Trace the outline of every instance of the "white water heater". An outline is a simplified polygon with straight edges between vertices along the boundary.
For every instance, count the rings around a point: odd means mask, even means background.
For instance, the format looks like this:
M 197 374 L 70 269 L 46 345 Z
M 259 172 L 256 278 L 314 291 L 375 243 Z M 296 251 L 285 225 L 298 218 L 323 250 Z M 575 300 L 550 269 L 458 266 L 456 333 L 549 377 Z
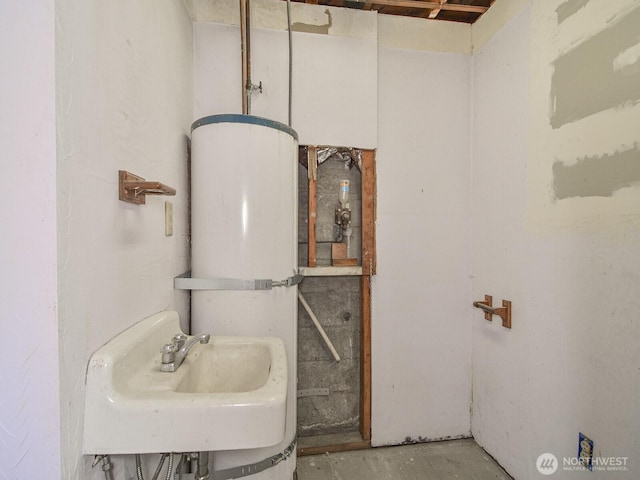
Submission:
M 283 286 L 268 289 L 252 289 L 254 280 L 284 280 L 293 276 L 297 268 L 297 170 L 298 142 L 296 132 L 284 124 L 254 116 L 230 114 L 209 116 L 196 121 L 192 127 L 191 203 L 192 207 L 192 278 L 207 279 L 217 283 L 219 290 L 192 290 L 191 330 L 193 334 L 204 332 L 214 335 L 272 336 L 282 338 L 287 349 L 288 371 L 288 390 L 285 435 L 281 444 L 266 448 L 220 452 L 214 452 L 214 471 L 256 463 L 286 451 L 295 439 L 296 427 L 297 285 Z M 295 468 L 296 458 L 295 449 L 288 459 L 249 478 L 256 479 L 291 480 Z

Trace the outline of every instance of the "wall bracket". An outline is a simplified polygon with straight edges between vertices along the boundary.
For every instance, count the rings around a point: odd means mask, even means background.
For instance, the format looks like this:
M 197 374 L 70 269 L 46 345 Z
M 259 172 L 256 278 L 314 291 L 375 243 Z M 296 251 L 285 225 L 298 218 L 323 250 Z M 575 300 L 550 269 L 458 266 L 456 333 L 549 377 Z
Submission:
M 506 300 L 502 300 L 502 307 L 492 307 L 492 296 L 486 294 L 484 302 L 478 301 L 473 302 L 473 306 L 484 311 L 484 318 L 489 321 L 492 321 L 492 316 L 495 315 L 499 316 L 502 320 L 502 326 L 511 329 L 511 301 Z
M 176 190 L 173 188 L 156 181 L 147 181 L 143 178 L 123 170 L 119 170 L 119 200 L 136 204 L 146 204 L 146 195 L 165 195 L 172 196 L 176 194 Z

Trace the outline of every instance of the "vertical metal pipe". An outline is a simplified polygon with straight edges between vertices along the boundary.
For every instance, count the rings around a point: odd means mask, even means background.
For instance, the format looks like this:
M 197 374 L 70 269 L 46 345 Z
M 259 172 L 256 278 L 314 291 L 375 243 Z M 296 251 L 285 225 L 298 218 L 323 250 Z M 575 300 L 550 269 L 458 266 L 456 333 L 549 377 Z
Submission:
M 246 0 L 245 22 L 246 24 L 245 30 L 246 44 L 245 46 L 246 50 L 246 82 L 244 88 L 246 98 L 247 114 L 251 115 L 251 97 L 252 89 L 251 66 L 251 41 L 250 37 L 251 29 L 251 25 L 250 0 Z
M 199 452 L 197 459 L 197 470 L 195 476 L 195 480 L 206 480 L 210 478 L 209 469 L 209 452 Z
M 110 459 L 109 455 L 105 455 L 102 459 L 102 467 L 101 467 L 103 471 L 105 476 L 105 480 L 114 480 L 112 468 L 113 467 L 110 461 Z
M 245 0 L 239 0 L 240 26 L 241 44 L 242 66 L 242 86 L 241 90 L 242 94 L 242 114 L 246 115 L 248 113 L 246 89 L 247 81 L 247 57 L 246 42 L 247 38 L 246 29 L 246 7 Z

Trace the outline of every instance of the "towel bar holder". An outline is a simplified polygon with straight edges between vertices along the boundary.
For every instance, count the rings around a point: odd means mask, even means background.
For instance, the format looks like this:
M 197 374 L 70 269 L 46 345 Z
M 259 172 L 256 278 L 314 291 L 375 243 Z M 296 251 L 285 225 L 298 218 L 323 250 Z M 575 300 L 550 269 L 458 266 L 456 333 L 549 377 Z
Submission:
M 172 196 L 176 194 L 176 189 L 156 181 L 147 181 L 143 178 L 123 170 L 119 170 L 119 200 L 126 202 L 138 204 L 146 204 L 146 195 L 168 195 Z
M 511 301 L 506 300 L 502 300 L 502 307 L 492 307 L 492 296 L 486 294 L 485 296 L 484 302 L 480 301 L 474 301 L 473 306 L 484 311 L 484 318 L 489 321 L 492 321 L 492 316 L 495 315 L 499 316 L 502 320 L 502 326 L 511 330 Z

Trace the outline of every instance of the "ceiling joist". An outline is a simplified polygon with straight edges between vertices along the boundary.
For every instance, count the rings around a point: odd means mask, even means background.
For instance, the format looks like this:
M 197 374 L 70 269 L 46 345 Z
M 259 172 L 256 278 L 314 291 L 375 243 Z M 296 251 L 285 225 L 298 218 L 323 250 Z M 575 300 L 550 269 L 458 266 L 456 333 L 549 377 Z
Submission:
M 414 8 L 434 10 L 436 9 L 448 11 L 474 13 L 478 13 L 482 14 L 488 10 L 488 7 L 472 5 L 454 4 L 415 0 L 369 0 L 365 1 L 353 0 L 348 0 L 344 2 L 347 5 L 351 3 L 359 4 L 368 3 L 375 5 L 393 6 L 397 7 Z
M 435 19 L 441 11 L 443 9 L 439 8 L 436 8 L 429 13 L 429 19 Z M 440 4 L 442 5 L 448 2 L 446 1 L 448 0 L 440 0 Z
M 453 21 L 472 23 L 488 10 L 495 0 L 441 0 L 433 1 L 411 0 L 291 0 L 297 2 L 318 5 L 340 7 L 362 10 L 375 10 L 385 14 L 400 15 L 412 17 L 427 18 L 438 20 Z

